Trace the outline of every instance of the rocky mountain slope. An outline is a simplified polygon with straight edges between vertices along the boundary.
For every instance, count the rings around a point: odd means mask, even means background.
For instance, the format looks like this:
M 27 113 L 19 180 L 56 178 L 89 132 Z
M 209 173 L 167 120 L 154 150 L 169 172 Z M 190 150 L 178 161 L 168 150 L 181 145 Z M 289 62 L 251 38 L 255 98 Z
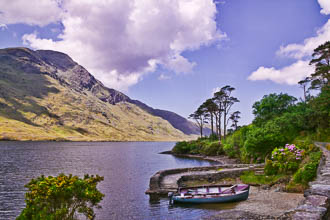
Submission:
M 175 140 L 186 139 L 188 134 L 198 134 L 198 128 L 191 122 L 172 112 L 152 108 L 137 100 L 133 100 L 121 92 L 106 87 L 96 79 L 84 68 L 75 62 L 67 55 L 59 52 L 44 50 L 33 51 L 26 48 L 9 48 L 0 50 L 0 139 L 27 140 L 132 140 Z

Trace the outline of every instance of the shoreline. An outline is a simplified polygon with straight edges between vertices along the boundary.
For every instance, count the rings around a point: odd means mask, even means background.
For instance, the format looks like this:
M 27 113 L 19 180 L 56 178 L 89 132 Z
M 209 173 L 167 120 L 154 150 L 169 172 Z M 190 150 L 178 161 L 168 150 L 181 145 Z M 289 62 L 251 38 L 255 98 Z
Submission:
M 322 150 L 323 154 L 318 168 L 317 177 L 315 180 L 309 183 L 309 189 L 305 190 L 304 193 L 295 193 L 281 192 L 281 183 L 279 183 L 267 188 L 266 185 L 257 186 L 253 186 L 248 199 L 239 203 L 235 204 L 235 208 L 223 210 L 215 214 L 202 218 L 208 220 L 235 219 L 254 219 L 258 220 L 267 219 L 313 219 L 318 220 L 330 218 L 330 151 L 325 147 L 327 143 L 316 142 L 315 144 Z M 199 155 L 186 155 L 176 154 L 171 151 L 166 151 L 161 154 L 170 154 L 175 156 L 193 158 L 204 159 L 219 162 L 220 157 L 210 157 Z M 192 174 L 190 177 L 199 176 Z M 238 177 L 235 181 L 241 181 Z M 161 172 L 166 172 L 169 170 L 165 170 Z M 161 171 L 155 174 L 159 175 Z M 246 165 L 251 167 L 252 164 Z M 194 178 L 188 178 L 194 180 Z
M 230 219 L 292 219 L 293 211 L 303 203 L 305 198 L 303 193 L 290 193 L 281 191 L 281 182 L 272 186 L 265 185 L 255 186 L 251 186 L 251 191 L 248 200 L 236 203 L 234 208 L 222 210 L 215 214 L 202 218 L 207 220 Z M 237 160 L 234 160 L 227 157 L 231 163 L 227 164 L 224 160 L 227 156 L 209 156 L 185 154 L 176 154 L 171 151 L 166 151 L 159 154 L 166 154 L 181 157 L 211 161 L 218 163 L 212 167 L 222 166 L 221 165 L 235 166 L 239 165 Z M 157 178 L 160 188 L 162 180 L 167 175 L 173 175 L 171 170 L 165 170 L 161 171 L 158 171 L 155 175 L 150 178 L 150 185 L 155 186 Z M 229 171 L 222 170 L 228 174 L 222 175 L 224 181 L 228 175 L 235 180 L 235 174 L 236 176 L 236 181 L 240 182 L 238 170 L 234 171 Z M 192 179 L 191 184 L 195 181 L 200 181 L 201 175 L 196 175 L 192 173 L 189 175 L 184 174 L 180 179 Z M 246 168 L 242 167 L 241 169 L 247 169 L 259 164 L 244 164 Z M 207 178 L 209 178 L 210 174 L 206 174 Z M 198 169 L 198 167 L 190 168 L 191 169 Z M 210 175 L 216 176 L 220 173 Z M 148 189 L 151 191 L 152 192 L 151 188 Z
M 174 143 L 178 141 L 174 140 L 58 140 L 54 139 L 44 140 L 20 140 L 4 139 L 0 139 L 0 143 L 3 142 L 74 142 L 92 142 L 90 143 L 97 142 L 172 142 Z
M 173 153 L 171 150 L 169 151 L 160 152 L 159 154 L 164 154 L 176 156 L 176 157 L 187 158 L 197 159 L 209 161 L 218 163 L 219 164 L 237 164 L 240 162 L 236 159 L 233 159 L 228 157 L 228 156 L 223 155 L 215 156 L 207 156 L 195 154 L 179 154 Z

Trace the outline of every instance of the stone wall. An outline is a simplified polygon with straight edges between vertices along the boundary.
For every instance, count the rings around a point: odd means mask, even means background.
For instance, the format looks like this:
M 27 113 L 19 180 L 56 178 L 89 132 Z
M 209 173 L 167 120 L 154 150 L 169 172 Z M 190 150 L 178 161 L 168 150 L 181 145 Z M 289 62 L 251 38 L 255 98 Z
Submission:
M 159 171 L 150 178 L 149 187 L 145 194 L 166 194 L 171 191 L 176 191 L 176 189 L 162 188 L 161 183 L 165 176 L 176 174 L 182 174 L 178 181 L 178 186 L 183 181 L 197 179 L 201 180 L 202 179 L 207 179 L 211 178 L 212 179 L 217 180 L 221 178 L 232 177 L 238 177 L 243 171 L 252 170 L 259 167 L 263 167 L 265 164 L 253 164 L 255 165 L 247 164 L 228 164 L 224 165 L 212 166 L 201 167 L 183 168 L 163 170 Z M 196 175 L 186 175 L 190 172 L 203 171 L 218 170 L 221 169 L 225 169 L 220 171 L 212 173 Z M 231 170 L 225 170 L 229 168 Z
M 301 205 L 294 209 L 289 211 L 283 215 L 283 218 L 298 220 L 310 219 L 311 220 L 330 220 L 330 153 L 325 147 L 327 143 L 314 143 L 322 150 L 323 154 L 322 158 L 319 165 L 318 170 L 317 179 L 309 184 L 310 188 L 305 191 L 304 194 L 305 198 Z
M 244 171 L 254 170 L 254 167 L 242 167 L 244 168 L 239 168 L 228 170 L 218 171 L 220 172 L 208 174 L 192 175 L 183 175 L 178 181 L 178 186 L 184 186 L 181 184 L 187 181 L 201 181 L 206 180 L 209 182 L 213 182 L 226 178 L 236 178 L 242 175 Z

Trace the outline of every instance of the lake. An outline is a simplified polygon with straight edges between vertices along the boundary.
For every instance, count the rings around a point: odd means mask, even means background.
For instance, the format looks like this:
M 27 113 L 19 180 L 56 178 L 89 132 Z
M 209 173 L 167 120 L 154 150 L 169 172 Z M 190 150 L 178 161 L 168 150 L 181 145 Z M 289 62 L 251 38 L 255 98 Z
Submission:
M 220 204 L 211 205 L 169 206 L 167 198 L 151 199 L 144 193 L 148 189 L 150 177 L 159 170 L 165 169 L 200 166 L 209 166 L 210 162 L 194 159 L 180 158 L 170 155 L 159 154 L 159 152 L 170 150 L 174 146 L 174 142 L 0 142 L 0 219 L 14 219 L 18 216 L 25 205 L 24 198 L 25 189 L 24 185 L 34 178 L 42 175 L 57 175 L 61 173 L 77 175 L 81 177 L 85 174 L 98 174 L 105 177 L 98 187 L 105 196 L 101 203 L 103 208 L 96 211 L 96 219 L 104 220 L 109 219 L 177 219 L 197 219 L 214 214 L 219 209 L 227 208 Z

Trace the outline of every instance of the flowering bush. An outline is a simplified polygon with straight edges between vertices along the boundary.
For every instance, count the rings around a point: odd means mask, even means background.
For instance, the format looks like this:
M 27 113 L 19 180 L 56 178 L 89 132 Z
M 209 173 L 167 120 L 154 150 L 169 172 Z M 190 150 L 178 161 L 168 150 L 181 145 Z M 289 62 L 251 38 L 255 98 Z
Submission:
M 284 148 L 275 148 L 272 152 L 271 156 L 271 160 L 267 160 L 266 164 L 265 171 L 268 174 L 287 173 L 291 173 L 296 171 L 299 167 L 300 162 L 303 158 L 305 152 L 296 147 L 294 144 L 288 145 L 290 144 L 286 144 Z

